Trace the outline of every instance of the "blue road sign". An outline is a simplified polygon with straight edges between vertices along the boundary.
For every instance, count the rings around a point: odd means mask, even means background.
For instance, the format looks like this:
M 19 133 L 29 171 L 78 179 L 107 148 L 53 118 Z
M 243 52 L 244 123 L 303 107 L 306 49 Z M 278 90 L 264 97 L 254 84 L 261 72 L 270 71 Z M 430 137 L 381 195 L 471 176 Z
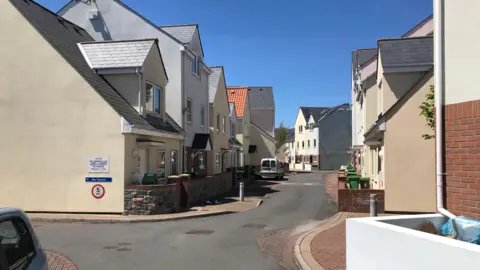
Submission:
M 97 182 L 95 183 L 102 182 L 112 182 L 112 177 L 86 177 L 85 180 L 87 182 Z

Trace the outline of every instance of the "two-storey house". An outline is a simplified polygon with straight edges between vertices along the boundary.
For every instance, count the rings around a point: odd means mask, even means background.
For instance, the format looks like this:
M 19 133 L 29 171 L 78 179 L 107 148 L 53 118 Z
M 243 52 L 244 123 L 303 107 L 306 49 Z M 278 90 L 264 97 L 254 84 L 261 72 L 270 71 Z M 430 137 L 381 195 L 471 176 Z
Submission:
M 377 92 L 368 90 L 376 85 L 373 81 L 376 79 L 377 69 L 377 48 L 374 49 L 361 49 L 355 50 L 352 54 L 352 89 L 351 93 L 352 99 L 352 162 L 357 170 L 364 175 L 366 169 L 371 164 L 367 164 L 370 158 L 367 147 L 364 143 L 364 134 L 372 123 L 372 116 L 375 120 L 378 114 L 374 115 L 376 112 L 376 105 L 371 104 L 374 99 L 370 98 L 370 105 L 366 105 L 366 95 L 374 96 Z M 421 22 L 401 36 L 404 37 L 413 37 L 431 35 L 433 30 L 433 16 L 429 16 Z
M 319 163 L 318 132 L 314 132 L 314 125 L 324 113 L 328 111 L 329 107 L 300 107 L 297 116 L 295 124 L 295 139 L 296 143 L 295 164 L 294 169 L 303 170 L 310 170 L 312 166 L 317 167 Z
M 389 211 L 430 212 L 435 211 L 435 179 L 434 140 L 425 140 L 421 135 L 429 132 L 424 116 L 420 115 L 420 108 L 433 83 L 433 36 L 428 36 L 391 39 L 382 39 L 378 41 L 377 78 L 376 84 L 377 112 L 377 119 L 364 135 L 366 144 L 370 153 L 368 175 L 374 188 L 385 189 L 385 210 Z
M 202 172 L 206 173 L 206 170 L 200 169 L 199 157 L 206 156 L 211 149 L 209 125 L 208 77 L 211 70 L 204 63 L 204 56 L 198 25 L 158 26 L 118 0 L 74 1 L 70 2 L 58 12 L 58 14 L 82 27 L 96 40 L 120 40 L 152 38 L 157 38 L 169 78 L 169 82 L 166 92 L 166 112 L 185 130 L 186 134 L 180 157 L 183 161 L 183 170 Z
M 229 103 L 234 103 L 234 105 L 236 116 L 236 138 L 241 144 L 243 149 L 241 153 L 239 162 L 241 167 L 252 165 L 251 160 L 251 155 L 256 152 L 256 146 L 251 145 L 250 134 L 251 127 L 250 108 L 248 96 L 248 87 L 227 87 L 227 94 Z
M 124 188 L 134 182 L 140 182 L 145 173 L 156 173 L 160 180 L 180 171 L 179 155 L 184 136 L 181 129 L 165 110 L 166 85 L 169 78 L 164 67 L 158 39 L 150 39 L 97 42 L 82 28 L 49 11 L 33 1 L 11 0 L 0 2 L 0 32 L 9 37 L 18 37 L 5 42 L 0 53 L 0 120 L 5 127 L 0 134 L 0 143 L 2 150 L 0 157 L 0 179 L 4 181 L 0 190 L 0 205 L 18 207 L 27 211 L 124 213 Z M 103 188 L 93 192 L 99 180 Z
M 243 146 L 241 142 L 236 138 L 237 114 L 236 116 L 235 103 L 233 102 L 229 102 L 229 110 L 230 128 L 230 132 L 229 145 L 230 149 L 229 160 L 230 160 L 229 165 L 230 168 L 236 168 L 240 166 L 241 155 L 243 154 Z
M 255 148 L 255 152 L 253 153 L 251 162 L 254 164 L 260 164 L 262 158 L 272 158 L 276 156 L 275 122 L 275 105 L 273 91 L 273 87 L 260 87 L 248 86 L 248 97 L 250 105 L 251 119 L 251 145 Z
M 220 66 L 210 68 L 212 72 L 209 78 L 209 99 L 210 107 L 209 114 L 211 127 L 210 128 L 210 132 L 213 144 L 213 148 L 208 158 L 213 160 L 216 162 L 209 162 L 207 166 L 211 166 L 208 171 L 217 174 L 223 172 L 225 172 L 228 166 L 228 155 L 230 151 L 230 143 L 229 141 L 231 133 L 230 112 L 229 104 L 227 96 L 224 68 Z

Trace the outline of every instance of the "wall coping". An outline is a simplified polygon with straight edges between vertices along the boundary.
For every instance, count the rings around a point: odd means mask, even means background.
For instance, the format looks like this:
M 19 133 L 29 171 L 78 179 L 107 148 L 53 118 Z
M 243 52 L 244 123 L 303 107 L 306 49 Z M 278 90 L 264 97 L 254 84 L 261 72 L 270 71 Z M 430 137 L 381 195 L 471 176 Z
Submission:
M 155 185 L 131 185 L 125 186 L 125 190 L 156 190 L 164 188 L 173 187 L 177 186 L 175 185 L 177 184 L 159 184 Z

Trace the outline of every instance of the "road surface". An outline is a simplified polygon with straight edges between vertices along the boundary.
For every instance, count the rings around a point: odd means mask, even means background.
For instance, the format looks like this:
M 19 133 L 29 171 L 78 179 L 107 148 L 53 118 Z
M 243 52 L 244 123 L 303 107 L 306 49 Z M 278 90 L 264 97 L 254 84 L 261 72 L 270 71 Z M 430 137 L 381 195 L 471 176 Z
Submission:
M 156 270 L 265 270 L 285 269 L 279 263 L 280 258 L 271 255 L 277 253 L 276 249 L 281 250 L 286 234 L 294 233 L 295 229 L 316 220 L 321 220 L 333 215 L 335 207 L 324 191 L 323 180 L 324 173 L 316 172 L 290 176 L 287 181 L 278 181 L 279 185 L 267 189 L 263 188 L 262 192 L 269 193 L 260 207 L 246 212 L 215 217 L 154 223 L 114 224 L 46 223 L 35 223 L 35 229 L 44 248 L 68 256 L 81 270 L 100 269 L 131 270 L 135 269 Z M 276 243 L 275 238 L 268 248 L 270 255 L 260 250 L 256 240 L 265 235 L 275 235 L 276 231 L 283 236 L 283 240 Z

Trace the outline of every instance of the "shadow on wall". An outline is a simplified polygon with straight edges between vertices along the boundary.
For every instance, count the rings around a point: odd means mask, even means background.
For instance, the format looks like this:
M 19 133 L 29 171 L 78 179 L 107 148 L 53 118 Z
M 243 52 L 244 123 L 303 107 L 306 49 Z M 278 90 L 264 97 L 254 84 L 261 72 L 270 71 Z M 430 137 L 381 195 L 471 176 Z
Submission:
M 100 32 L 104 40 L 112 40 L 112 38 L 109 30 L 107 24 L 106 26 L 105 21 L 101 12 L 98 12 L 99 17 L 90 21 L 92 25 L 95 32 Z

